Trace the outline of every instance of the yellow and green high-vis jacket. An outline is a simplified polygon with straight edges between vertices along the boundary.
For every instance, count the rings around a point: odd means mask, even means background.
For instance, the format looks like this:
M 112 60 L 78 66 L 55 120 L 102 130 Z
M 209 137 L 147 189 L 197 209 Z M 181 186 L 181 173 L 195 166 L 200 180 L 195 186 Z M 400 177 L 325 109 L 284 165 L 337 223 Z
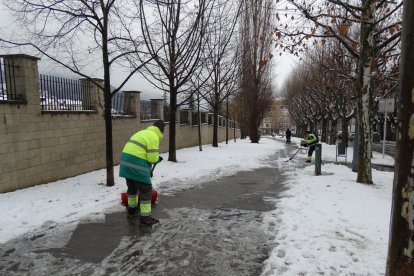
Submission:
M 312 133 L 308 134 L 308 135 L 305 142 L 309 145 L 311 145 L 315 144 L 319 142 L 317 136 Z
M 120 167 L 119 176 L 151 185 L 151 179 L 150 175 L 152 164 L 158 163 L 159 155 L 159 149 L 160 141 L 163 137 L 163 135 L 157 126 L 151 126 L 143 130 L 139 131 L 133 135 L 123 148 L 120 159 Z

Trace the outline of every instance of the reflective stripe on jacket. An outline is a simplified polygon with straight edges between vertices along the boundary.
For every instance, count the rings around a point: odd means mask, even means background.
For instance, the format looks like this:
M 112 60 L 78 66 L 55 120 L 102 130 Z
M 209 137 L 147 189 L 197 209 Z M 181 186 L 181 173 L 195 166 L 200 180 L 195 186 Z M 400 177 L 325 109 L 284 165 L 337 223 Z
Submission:
M 159 129 L 153 125 L 143 130 L 135 133 L 126 144 L 123 149 L 120 160 L 120 167 L 119 176 L 122 177 L 138 181 L 142 183 L 151 184 L 150 172 L 152 165 L 158 161 L 159 157 L 159 147 L 160 141 L 163 137 L 163 136 Z
M 315 144 L 319 142 L 317 138 L 314 134 L 311 133 L 309 134 L 308 135 L 305 142 L 309 145 L 311 145 Z

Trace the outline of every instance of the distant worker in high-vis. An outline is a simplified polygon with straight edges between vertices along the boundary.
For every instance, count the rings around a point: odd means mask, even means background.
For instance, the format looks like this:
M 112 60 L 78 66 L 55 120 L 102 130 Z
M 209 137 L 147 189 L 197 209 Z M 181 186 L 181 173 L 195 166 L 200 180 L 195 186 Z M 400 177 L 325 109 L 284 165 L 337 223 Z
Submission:
M 308 162 L 310 163 L 312 159 L 312 155 L 315 150 L 315 146 L 319 141 L 316 135 L 314 134 L 310 131 L 306 131 L 306 133 L 305 140 L 303 140 L 301 141 L 301 145 L 305 147 L 309 147 L 308 151 L 308 155 L 306 161 L 304 162 Z

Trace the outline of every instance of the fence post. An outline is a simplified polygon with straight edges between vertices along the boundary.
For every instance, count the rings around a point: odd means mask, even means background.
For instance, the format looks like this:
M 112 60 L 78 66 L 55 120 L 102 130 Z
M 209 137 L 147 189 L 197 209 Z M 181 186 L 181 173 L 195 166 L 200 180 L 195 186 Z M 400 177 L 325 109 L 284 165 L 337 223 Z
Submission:
M 151 103 L 151 118 L 154 119 L 159 119 L 164 120 L 164 99 L 150 99 Z
M 16 96 L 17 100 L 20 100 L 27 103 L 30 107 L 33 107 L 36 111 L 40 112 L 40 105 L 39 82 L 38 64 L 37 63 L 40 58 L 24 54 L 13 54 L 9 55 L 0 55 L 4 60 L 5 67 L 12 66 L 9 71 L 5 68 L 6 89 L 9 91 L 15 90 Z
M 321 161 L 322 144 L 319 143 L 315 145 L 315 175 L 321 175 Z
M 138 117 L 140 118 L 140 111 L 141 107 L 140 102 L 140 91 L 123 91 L 125 98 L 124 96 L 124 101 L 123 106 L 124 110 L 123 110 L 125 114 L 133 114 Z

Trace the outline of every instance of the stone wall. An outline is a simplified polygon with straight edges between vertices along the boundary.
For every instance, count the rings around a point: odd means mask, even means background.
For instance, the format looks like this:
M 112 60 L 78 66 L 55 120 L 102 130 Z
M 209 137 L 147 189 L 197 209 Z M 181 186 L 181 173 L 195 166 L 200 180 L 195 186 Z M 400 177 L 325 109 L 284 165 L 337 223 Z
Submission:
M 17 69 L 13 76 L 16 81 L 16 91 L 21 97 L 15 101 L 0 101 L 0 193 L 12 191 L 58 180 L 103 168 L 105 167 L 105 124 L 103 116 L 103 108 L 102 95 L 97 86 L 92 84 L 91 99 L 96 105 L 95 110 L 87 111 L 42 111 L 40 105 L 37 59 L 26 55 L 7 55 L 2 57 L 15 65 Z M 125 105 L 134 116 L 118 116 L 113 118 L 113 148 L 115 165 L 119 163 L 119 155 L 125 143 L 132 134 L 152 124 L 154 120 L 140 121 L 140 94 L 136 91 L 123 91 L 130 101 Z M 176 149 L 198 145 L 198 127 L 191 122 L 191 112 L 189 112 L 189 123 L 183 124 L 177 123 Z M 213 126 L 206 123 L 201 125 L 202 140 L 203 144 L 212 144 Z M 154 106 L 155 118 L 163 118 L 163 101 L 157 99 L 153 101 Z M 168 152 L 168 125 L 167 123 L 164 138 L 161 145 L 161 152 Z M 225 127 L 219 127 L 219 141 L 225 141 Z M 229 129 L 229 140 L 234 138 L 233 129 Z M 240 131 L 236 129 L 236 138 L 240 137 Z

